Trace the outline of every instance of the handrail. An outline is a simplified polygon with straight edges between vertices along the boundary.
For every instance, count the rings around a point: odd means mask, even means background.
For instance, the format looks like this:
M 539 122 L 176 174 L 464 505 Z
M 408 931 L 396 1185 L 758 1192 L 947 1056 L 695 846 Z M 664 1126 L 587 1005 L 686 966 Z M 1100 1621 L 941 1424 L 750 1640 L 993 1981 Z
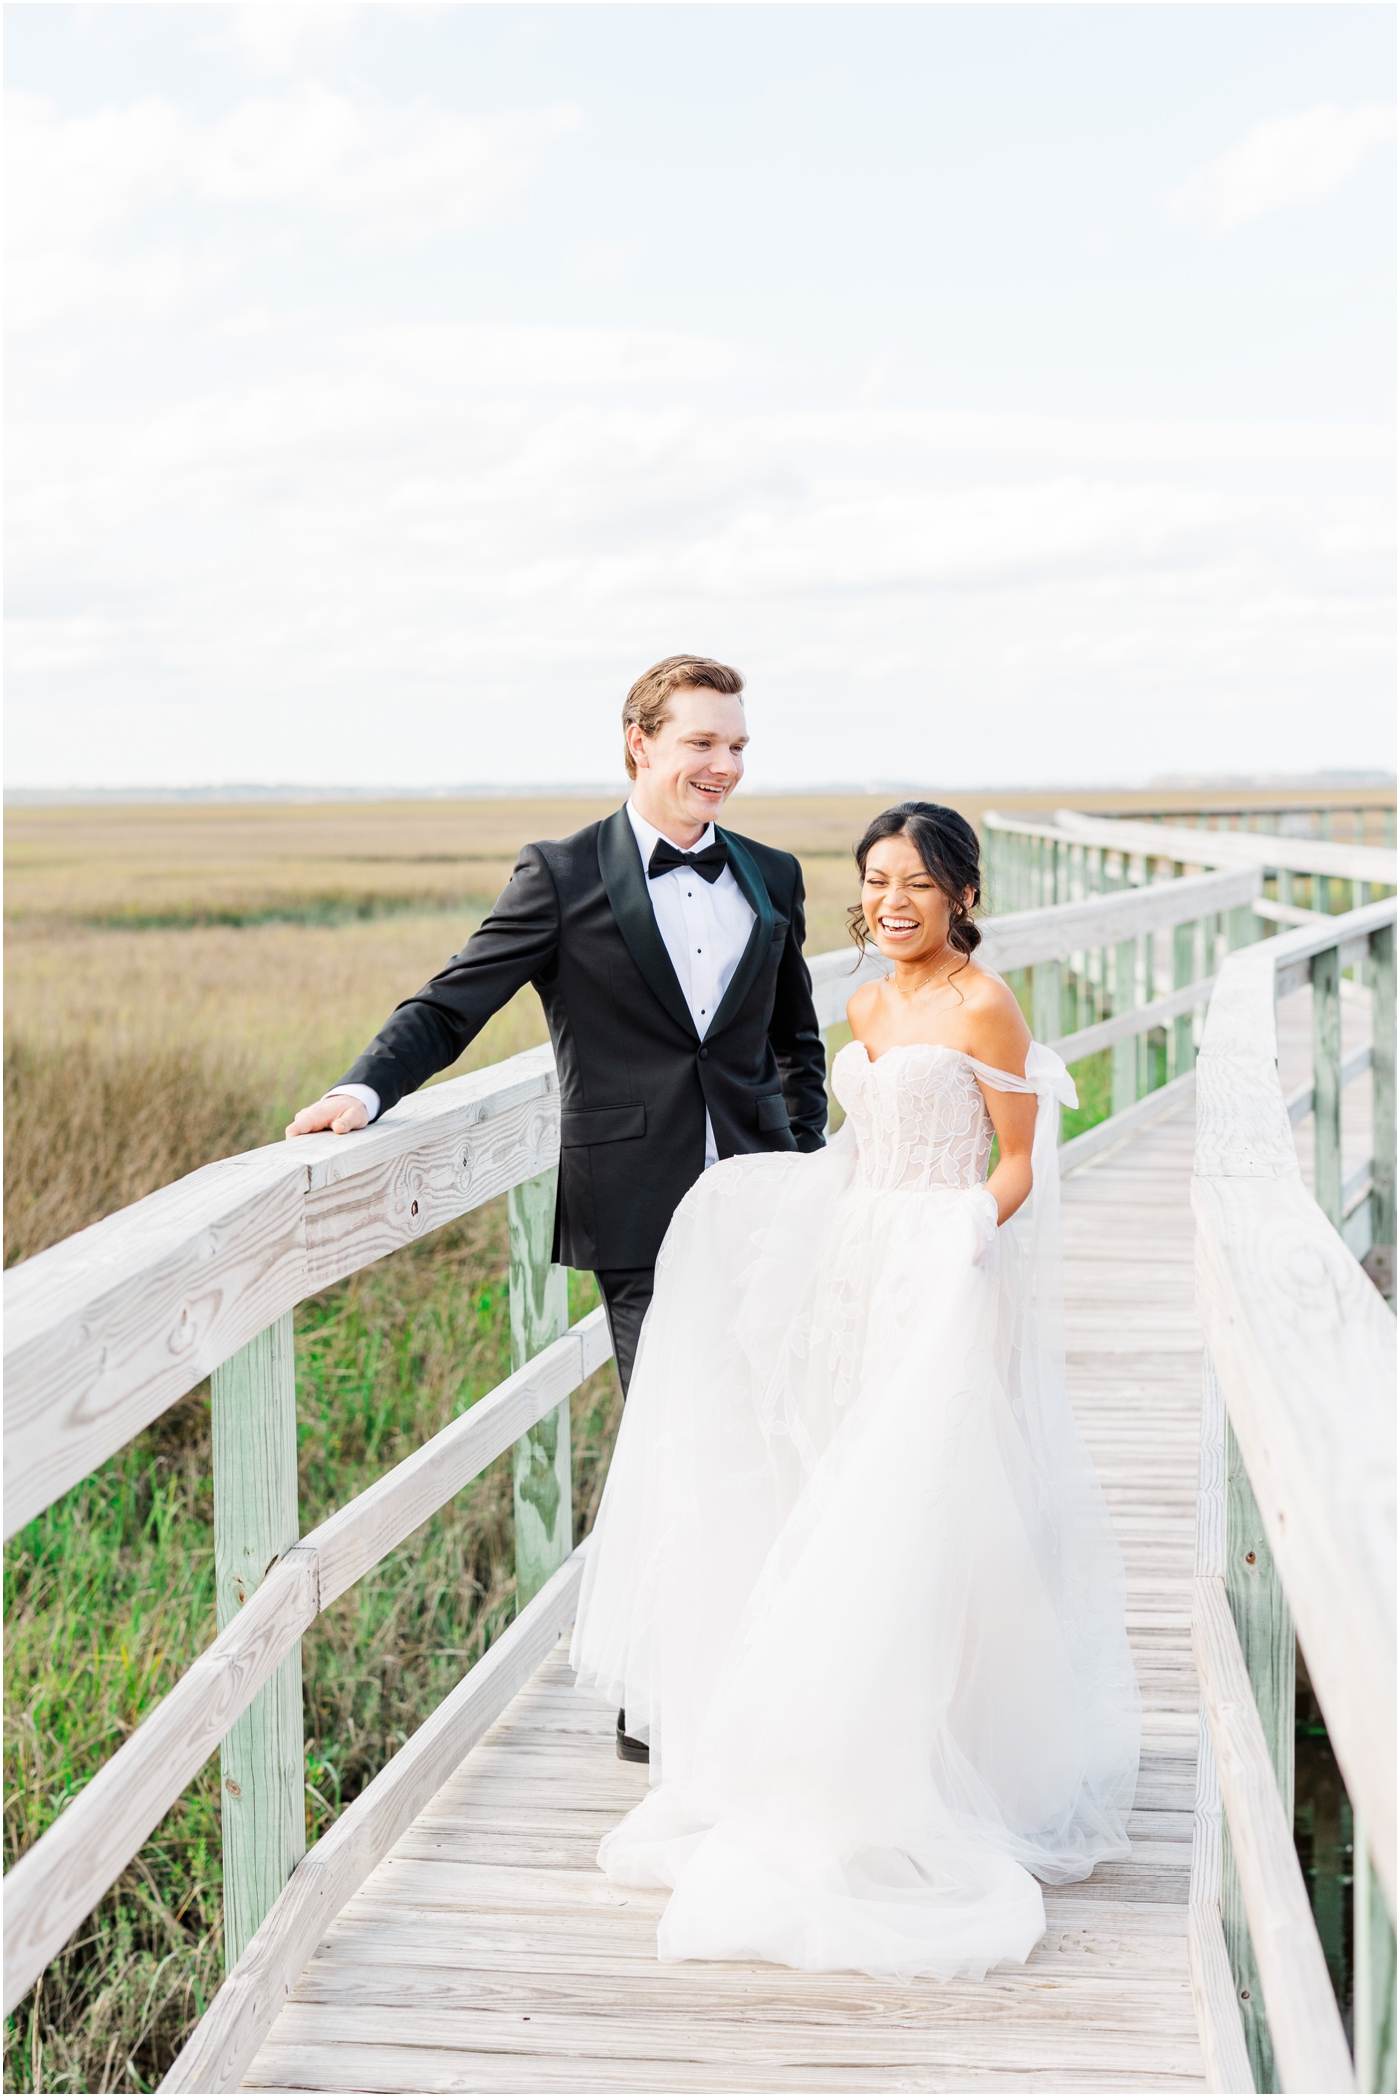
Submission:
M 272 1570 L 239 1613 L 5 1877 L 4 2008 L 7 2015 L 123 1869 L 315 1617 L 563 1400 L 613 1354 L 604 1312 L 599 1308 L 301 1540 Z
M 1198 1233 L 1197 1298 L 1209 1346 L 1254 1487 L 1343 1777 L 1374 1833 L 1378 1864 L 1393 1910 L 1395 1884 L 1395 1320 L 1304 1186 L 1276 1062 L 1275 982 L 1315 954 L 1396 923 L 1394 899 L 1334 919 L 1331 937 L 1309 928 L 1229 957 L 1210 1004 L 1198 1065 L 1197 1141 L 1192 1196 Z
M 1283 2090 L 1291 2092 L 1349 2092 L 1356 2087 L 1347 2043 L 1279 1789 L 1221 1575 L 1196 1576 L 1193 1595 L 1192 1646 L 1237 1869 L 1240 1875 Z
M 1002 972 L 1065 959 L 1084 949 L 1110 945 L 1250 905 L 1259 894 L 1261 877 L 1253 867 L 1240 867 L 1094 895 L 1078 901 L 1001 914 L 980 921 L 982 941 L 976 953 L 980 964 Z M 813 957 L 809 964 L 819 1022 L 825 1028 L 844 1020 L 846 1003 L 856 987 L 886 975 L 890 965 L 872 948 L 863 959 L 853 950 L 838 950 Z M 1209 987 L 1197 985 L 1202 1004 Z M 1160 1012 L 1149 1024 L 1158 1025 L 1166 1015 Z
M 159 2088 L 163 2091 L 235 2091 L 329 1923 L 538 1668 L 574 1615 L 588 1543 L 585 1539 L 487 1652 L 305 1856 L 204 2014 Z
M 1066 841 L 1089 843 L 1135 854 L 1167 858 L 1182 864 L 1238 863 L 1392 886 L 1397 883 L 1397 852 L 1386 848 L 1299 837 L 1277 832 L 1205 831 L 1177 825 L 1091 817 L 1064 808 L 1055 812 L 1056 831 Z
M 5 1538 L 117 1451 L 267 1325 L 308 1296 L 550 1167 L 558 1158 L 558 1095 L 551 1051 L 544 1046 L 413 1095 L 352 1141 L 328 1134 L 274 1144 L 204 1167 L 9 1270 L 4 1277 Z
M 1389 847 L 1360 845 L 1284 832 L 1202 829 L 1178 823 L 1159 823 L 1131 817 L 1096 817 L 1061 808 L 1049 818 L 1024 817 L 990 809 L 982 812 L 983 831 L 1065 845 L 1087 845 L 1146 859 L 1165 859 L 1181 865 L 1212 866 L 1252 863 L 1266 869 L 1396 886 L 1397 853 Z
M 351 1143 L 328 1135 L 270 1146 L 202 1169 L 12 1270 L 5 1281 L 7 1533 L 30 1519 L 311 1292 L 549 1169 L 559 1157 L 558 1094 L 551 1052 L 544 1047 L 412 1096 Z M 11 2008 L 132 1856 L 319 1611 L 555 1407 L 612 1351 L 598 1311 L 283 1555 L 236 1617 L 6 1878 L 6 2005 Z M 1261 877 L 1251 865 L 986 920 L 980 957 L 991 966 L 1056 973 L 1062 960 L 1157 932 L 1249 909 Z M 1078 1055 L 1155 1027 L 1205 1001 L 1211 977 L 1060 1040 Z M 821 1024 L 834 1025 L 856 979 L 884 972 L 879 957 L 818 955 L 811 966 Z M 1195 1083 L 1189 1073 L 1066 1147 L 1087 1156 L 1173 1104 Z
M 1197 1136 L 1192 1198 L 1196 1222 L 1196 1296 L 1207 1345 L 1207 1397 L 1218 1387 L 1249 1481 L 1245 1495 L 1262 1571 L 1278 1580 L 1365 1841 L 1358 1849 L 1357 1872 L 1374 1868 L 1395 1916 L 1395 1319 L 1304 1183 L 1291 1128 L 1313 1087 L 1286 1100 L 1277 1073 L 1276 996 L 1314 976 L 1314 1003 L 1335 992 L 1341 963 L 1367 954 L 1386 972 L 1393 1014 L 1394 897 L 1230 955 L 1219 971 L 1197 1064 Z M 1352 2089 L 1351 2070 L 1255 1702 L 1248 1661 L 1225 1585 L 1243 1545 L 1222 1542 L 1219 1563 L 1198 1564 L 1192 1625 L 1209 1741 L 1219 1773 L 1271 2044 L 1284 2090 Z M 1372 1062 L 1390 1090 L 1383 1121 L 1378 1091 L 1375 1176 L 1393 1132 L 1394 1045 L 1380 1012 L 1370 1053 L 1316 1072 L 1334 1114 L 1342 1080 Z M 1192 1910 L 1198 2001 L 1207 1992 L 1199 1910 Z M 1216 1460 L 1207 1458 L 1209 1402 L 1203 1428 L 1202 1481 Z M 1278 1723 L 1291 1744 L 1291 1700 Z
M 327 1134 L 279 1143 L 207 1166 L 11 1269 L 5 1276 L 5 1532 L 6 1538 L 117 1451 L 262 1329 L 308 1295 L 553 1166 L 559 1151 L 558 1092 L 551 1050 L 541 1047 L 410 1096 L 380 1121 L 349 1140 Z M 995 968 L 1021 968 L 1240 906 L 1258 892 L 1252 869 L 1233 869 L 984 921 L 980 958 Z M 837 1023 L 855 984 L 884 973 L 883 961 L 840 952 L 815 956 L 811 965 L 819 1022 Z M 1142 1006 L 1125 1034 L 1160 1025 L 1168 1014 Z

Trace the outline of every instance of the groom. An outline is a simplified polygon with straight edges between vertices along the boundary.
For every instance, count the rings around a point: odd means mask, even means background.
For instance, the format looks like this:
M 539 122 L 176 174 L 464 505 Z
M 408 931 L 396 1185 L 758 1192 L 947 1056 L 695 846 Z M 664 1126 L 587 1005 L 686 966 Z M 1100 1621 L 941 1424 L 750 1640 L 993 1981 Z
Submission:
M 735 1153 L 820 1148 L 827 1115 L 824 1048 L 803 957 L 803 882 L 795 857 L 715 827 L 715 819 L 742 776 L 747 736 L 740 673 L 703 657 L 677 656 L 656 664 L 632 685 L 623 709 L 626 768 L 635 785 L 625 807 L 567 839 L 526 845 L 491 913 L 449 965 L 396 1010 L 333 1092 L 296 1115 L 287 1136 L 359 1130 L 456 1059 L 487 1021 L 528 981 L 542 1000 L 555 1053 L 561 1096 L 561 1145 L 553 1257 L 595 1273 L 606 1308 L 622 1387 L 628 1388 L 659 1246 L 678 1202 L 704 1168 Z M 712 1317 L 715 1306 L 696 1305 L 696 1318 Z

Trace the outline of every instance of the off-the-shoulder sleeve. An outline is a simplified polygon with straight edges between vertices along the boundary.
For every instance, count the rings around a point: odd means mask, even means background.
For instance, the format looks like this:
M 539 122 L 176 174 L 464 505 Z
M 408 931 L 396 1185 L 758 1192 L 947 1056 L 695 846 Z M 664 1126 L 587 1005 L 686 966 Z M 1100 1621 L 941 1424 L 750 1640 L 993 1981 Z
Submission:
M 985 1064 L 970 1056 L 967 1059 L 979 1080 L 993 1089 L 1013 1093 L 1047 1095 L 1064 1106 L 1072 1108 L 1078 1105 L 1076 1088 L 1067 1068 L 1059 1056 L 1043 1044 L 1032 1041 L 1027 1053 L 1025 1077 L 1020 1077 Z

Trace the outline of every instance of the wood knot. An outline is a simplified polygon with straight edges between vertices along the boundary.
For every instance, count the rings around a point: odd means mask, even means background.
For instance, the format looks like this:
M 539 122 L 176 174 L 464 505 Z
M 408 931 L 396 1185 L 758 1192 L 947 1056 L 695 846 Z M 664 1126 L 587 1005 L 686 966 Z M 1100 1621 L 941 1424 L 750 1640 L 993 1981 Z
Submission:
M 231 1777 L 226 1779 L 224 1787 L 229 1794 L 236 1798 L 241 1797 L 241 1786 Z
M 1256 1552 L 1250 1551 L 1245 1554 L 1245 1564 L 1252 1566 L 1256 1563 Z

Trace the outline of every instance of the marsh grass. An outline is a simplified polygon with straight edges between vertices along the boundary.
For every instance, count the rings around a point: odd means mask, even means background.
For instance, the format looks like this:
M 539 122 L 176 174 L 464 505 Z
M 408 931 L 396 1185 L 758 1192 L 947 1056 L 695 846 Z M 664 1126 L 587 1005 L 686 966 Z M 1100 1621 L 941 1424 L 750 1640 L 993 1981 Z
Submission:
M 622 799 L 294 808 L 28 809 L 8 811 L 5 1259 L 27 1257 L 202 1164 L 277 1138 L 289 1113 L 340 1075 L 386 1014 L 457 951 L 504 880 L 522 837 L 565 835 Z M 214 1635 L 208 1388 L 201 1387 L 14 1538 L 6 1553 L 5 1859 L 26 1850 Z M 296 1321 L 302 1528 L 349 1500 L 509 1371 L 505 1204 L 496 1202 L 299 1307 Z M 67 2091 L 153 2089 L 220 1982 L 223 1967 L 217 1762 L 211 1760 L 6 2026 L 5 2089 Z M 514 1609 L 509 1475 L 503 1458 L 321 1617 L 304 1641 L 308 1840 L 316 1838 L 497 1636 Z M 841 945 L 854 880 L 848 847 L 886 796 L 854 795 L 736 803 L 732 826 L 801 853 L 807 883 L 809 953 Z M 573 1399 L 575 1534 L 591 1527 L 621 1406 L 611 1365 Z M 545 1039 L 538 999 L 527 988 L 489 1024 L 456 1068 L 475 1069 Z M 1078 1067 L 1084 1127 L 1107 1111 L 1108 1057 Z M 572 1277 L 573 1316 L 592 1306 L 591 1277 Z
M 32 1036 L 10 1034 L 5 1041 L 5 1265 L 11 1265 L 210 1161 L 268 1142 L 274 1134 L 269 1105 L 252 1067 L 236 1056 L 217 1060 L 195 1045 L 113 1051 L 98 1045 L 45 1046 Z
M 5 1848 L 7 1861 L 29 1847 L 215 1634 L 208 1385 L 203 1386 L 18 1535 L 6 1551 L 7 1691 Z M 296 1322 L 300 1499 L 303 1530 L 360 1491 L 510 1372 L 505 1202 L 497 1201 L 300 1306 Z M 308 1843 L 318 1837 L 498 1636 L 515 1608 L 509 1458 L 502 1458 L 320 1618 L 303 1641 Z M 217 1765 L 210 1762 L 7 2026 L 6 2088 L 63 2091 L 154 2088 L 223 1975 Z M 574 1397 L 574 1516 L 580 1536 L 592 1523 L 621 1404 L 610 1365 Z M 595 1301 L 591 1277 L 572 1276 L 572 1315 L 581 1316 Z
M 215 1635 L 208 1385 L 202 1386 L 13 1539 L 5 1553 L 5 1860 L 31 1845 Z M 303 1530 L 346 1502 L 510 1372 L 505 1202 L 499 1200 L 299 1306 L 296 1319 L 300 1507 Z M 45 1045 L 34 1030 L 6 1039 L 6 1255 L 22 1259 L 204 1163 L 281 1135 L 276 1071 L 258 1063 L 253 1039 L 142 1044 L 127 1033 Z M 510 1473 L 503 1458 L 322 1616 L 304 1640 L 308 1842 L 315 1840 L 497 1637 L 515 1608 Z M 5 2088 L 65 2091 L 153 2089 L 223 1976 L 217 1762 L 208 1764 L 6 2026 Z M 621 1398 L 609 1365 L 573 1399 L 576 1532 L 592 1525 Z M 541 1024 L 534 996 L 496 1020 L 495 1061 Z M 596 1300 L 591 1276 L 571 1276 L 572 1314 L 580 1317 Z

